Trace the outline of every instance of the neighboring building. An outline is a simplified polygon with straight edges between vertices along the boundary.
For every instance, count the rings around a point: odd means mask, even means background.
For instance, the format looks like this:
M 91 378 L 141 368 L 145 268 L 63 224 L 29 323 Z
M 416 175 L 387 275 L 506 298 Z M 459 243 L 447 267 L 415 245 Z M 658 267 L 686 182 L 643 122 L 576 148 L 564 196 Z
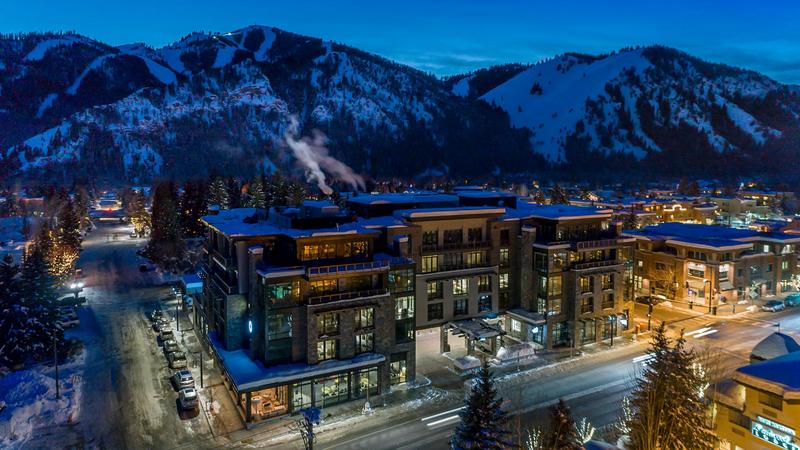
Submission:
M 635 285 L 638 293 L 662 296 L 667 299 L 708 307 L 710 312 L 714 312 L 720 303 L 788 291 L 792 289 L 794 275 L 798 273 L 795 246 L 800 240 L 800 235 L 785 233 L 761 233 L 753 230 L 728 228 L 719 226 L 675 223 L 666 223 L 637 230 L 628 230 L 623 233 L 636 239 L 635 271 Z
M 783 333 L 775 332 L 765 338 L 756 345 L 751 352 L 750 357 L 750 362 L 752 363 L 772 359 L 793 352 L 800 351 L 800 344 L 792 337 Z
M 385 216 L 391 216 L 395 211 L 408 209 L 446 207 L 458 207 L 460 198 L 454 195 L 430 192 L 413 192 L 411 193 L 394 193 L 372 194 L 362 193 L 349 196 L 346 201 L 347 208 L 355 214 L 365 218 Z
M 637 198 L 631 197 L 623 197 L 596 201 L 584 200 L 571 200 L 571 204 L 578 206 L 591 206 L 613 210 L 614 220 L 622 221 L 629 212 L 634 212 L 639 219 L 640 226 L 644 226 L 668 222 L 685 222 L 707 224 L 715 223 L 717 219 L 717 205 L 702 201 L 696 197 Z
M 519 306 L 508 310 L 504 327 L 510 338 L 523 342 L 533 342 L 547 349 L 559 346 L 578 346 L 607 340 L 613 343 L 613 338 L 628 329 L 633 308 L 632 281 L 632 239 L 620 236 L 619 229 L 610 226 L 612 211 L 604 209 L 564 205 L 528 206 L 512 212 L 520 219 L 522 253 L 514 270 L 520 273 L 521 294 Z
M 732 378 L 712 386 L 707 393 L 713 402 L 713 411 L 715 415 L 714 431 L 719 439 L 718 449 L 723 450 L 788 449 L 793 450 L 800 449 L 798 434 L 800 427 L 800 376 L 800 352 L 793 352 L 776 358 L 747 365 L 736 370 Z
M 305 202 L 302 208 L 288 208 L 281 212 L 271 211 L 269 218 L 256 209 L 225 210 L 203 219 L 209 228 L 205 293 L 195 309 L 196 324 L 207 336 L 243 418 L 249 423 L 298 410 L 311 405 L 323 406 L 384 393 L 391 384 L 413 380 L 415 355 L 414 341 L 414 264 L 402 254 L 402 238 L 387 246 L 379 228 L 369 228 L 327 202 Z

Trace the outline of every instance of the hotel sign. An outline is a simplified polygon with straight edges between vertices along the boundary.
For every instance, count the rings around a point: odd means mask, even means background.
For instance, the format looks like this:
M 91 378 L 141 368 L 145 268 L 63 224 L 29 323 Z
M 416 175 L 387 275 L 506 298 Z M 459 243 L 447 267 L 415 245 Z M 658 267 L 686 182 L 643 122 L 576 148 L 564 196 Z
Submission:
M 800 447 L 793 442 L 796 435 L 794 430 L 786 426 L 760 416 L 757 416 L 755 421 L 752 422 L 751 429 L 752 434 L 760 439 L 787 450 L 800 450 Z

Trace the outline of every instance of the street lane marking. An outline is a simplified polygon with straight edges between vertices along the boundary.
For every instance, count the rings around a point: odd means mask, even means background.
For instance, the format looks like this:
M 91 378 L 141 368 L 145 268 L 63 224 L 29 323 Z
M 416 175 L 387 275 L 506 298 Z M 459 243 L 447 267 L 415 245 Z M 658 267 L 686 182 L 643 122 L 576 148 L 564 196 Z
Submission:
M 454 415 L 432 422 L 431 422 L 426 425 L 430 428 L 434 428 L 439 425 L 459 419 L 461 417 L 458 415 Z
M 709 327 L 704 327 L 684 334 L 686 336 L 691 336 L 696 334 L 700 334 L 710 330 L 712 329 Z
M 438 417 L 450 414 L 461 411 L 466 407 L 464 406 L 457 408 L 447 411 L 446 411 L 427 417 L 419 419 L 424 422 L 435 418 Z
M 639 363 L 643 363 L 641 364 L 647 365 L 649 364 L 651 360 L 655 358 L 655 356 L 651 354 L 645 354 L 647 355 L 643 355 L 633 358 L 632 361 L 634 364 Z
M 694 338 L 701 338 L 708 335 L 713 334 L 719 331 L 720 330 L 715 329 L 711 329 L 709 330 L 699 334 L 695 335 Z

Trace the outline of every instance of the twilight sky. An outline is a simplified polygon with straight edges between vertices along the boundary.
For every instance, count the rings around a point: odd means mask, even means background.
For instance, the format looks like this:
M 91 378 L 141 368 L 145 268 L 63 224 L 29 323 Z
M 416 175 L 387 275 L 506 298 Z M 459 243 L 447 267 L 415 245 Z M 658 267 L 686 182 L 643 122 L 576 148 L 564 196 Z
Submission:
M 292 0 L 194 0 L 190 1 L 156 0 L 123 1 L 119 0 L 2 0 L 0 32 L 73 30 L 113 45 L 134 42 L 144 42 L 157 47 L 173 42 L 193 31 L 229 31 L 252 24 L 268 25 L 303 34 L 330 39 L 360 48 L 439 75 L 453 74 L 505 62 L 532 62 L 568 51 L 599 53 L 634 45 L 662 44 L 679 48 L 709 61 L 725 63 L 760 71 L 782 82 L 800 84 L 800 1 L 792 0 L 671 0 L 572 0 L 529 1 L 497 0 L 407 0 L 394 2 L 351 0 L 306 1 Z

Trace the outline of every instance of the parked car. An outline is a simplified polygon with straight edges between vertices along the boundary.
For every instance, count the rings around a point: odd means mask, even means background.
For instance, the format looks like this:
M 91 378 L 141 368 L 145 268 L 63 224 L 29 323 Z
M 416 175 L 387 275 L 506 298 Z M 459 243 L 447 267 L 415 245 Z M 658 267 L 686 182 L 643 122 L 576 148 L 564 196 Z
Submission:
M 187 361 L 185 353 L 181 351 L 176 351 L 168 355 L 169 367 L 173 369 L 183 369 L 187 368 Z
M 174 339 L 174 334 L 172 330 L 167 328 L 162 325 L 162 327 L 160 333 L 160 337 L 162 342 L 164 342 L 171 339 Z
M 148 315 L 149 319 L 153 322 L 157 322 L 164 317 L 163 311 L 159 309 L 155 309 L 157 310 L 154 310 Z
M 183 369 L 178 371 L 174 373 L 172 377 L 172 381 L 175 387 L 179 390 L 186 388 L 194 388 L 195 382 L 191 371 L 187 369 Z
M 179 404 L 181 409 L 188 410 L 193 410 L 198 406 L 199 402 L 197 391 L 192 387 L 187 387 L 179 390 Z
M 793 293 L 795 294 L 791 294 L 786 297 L 784 302 L 787 306 L 791 307 L 800 305 L 800 293 Z
M 168 355 L 171 353 L 179 351 L 180 349 L 177 343 L 174 339 L 168 339 L 163 342 L 163 350 L 166 355 Z
M 763 311 L 774 312 L 780 311 L 785 309 L 785 305 L 783 301 L 777 300 L 770 300 L 765 303 L 761 308 Z
M 162 322 L 158 321 L 154 321 L 152 325 L 153 330 L 160 336 L 160 331 L 161 333 L 162 328 L 167 328 L 163 326 Z

